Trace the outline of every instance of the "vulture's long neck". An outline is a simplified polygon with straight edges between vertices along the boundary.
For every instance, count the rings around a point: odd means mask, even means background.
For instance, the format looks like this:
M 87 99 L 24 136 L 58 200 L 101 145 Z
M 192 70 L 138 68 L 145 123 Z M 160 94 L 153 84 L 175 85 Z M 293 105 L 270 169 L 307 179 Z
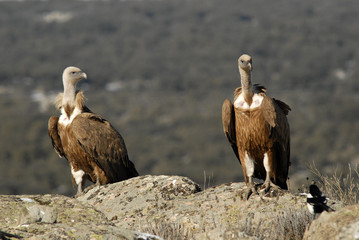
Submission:
M 64 88 L 64 93 L 62 103 L 63 106 L 69 105 L 68 106 L 74 107 L 76 102 L 76 92 L 75 85 L 68 82 L 69 81 L 65 81 L 63 82 Z
M 242 69 L 240 69 L 241 83 L 243 96 L 245 101 L 246 101 L 249 106 L 251 105 L 253 96 L 251 79 L 251 75 L 250 71 L 248 72 Z

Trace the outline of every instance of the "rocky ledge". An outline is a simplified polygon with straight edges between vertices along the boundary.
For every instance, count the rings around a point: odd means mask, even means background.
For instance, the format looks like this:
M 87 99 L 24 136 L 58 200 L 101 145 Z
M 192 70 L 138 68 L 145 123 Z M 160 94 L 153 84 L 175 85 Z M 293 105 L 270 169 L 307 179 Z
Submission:
M 229 183 L 201 190 L 198 184 L 185 177 L 175 176 L 152 176 L 148 175 L 138 177 L 121 182 L 93 188 L 77 199 L 59 195 L 0 195 L 0 239 L 15 239 L 19 238 L 34 239 L 206 239 L 302 239 L 304 232 L 306 239 L 321 239 L 315 234 L 328 222 L 338 222 L 342 215 L 350 213 L 350 220 L 343 221 L 344 226 L 339 224 L 330 226 L 337 231 L 332 230 L 333 239 L 356 239 L 354 238 L 342 238 L 345 229 L 353 236 L 359 235 L 359 230 L 353 230 L 359 223 L 357 216 L 359 212 L 359 207 L 343 208 L 333 213 L 323 214 L 317 219 L 312 222 L 313 218 L 307 211 L 305 197 L 282 190 L 266 195 L 252 195 L 248 201 L 241 198 L 241 193 L 245 187 L 245 183 Z M 331 207 L 337 209 L 341 208 L 340 203 L 330 202 Z

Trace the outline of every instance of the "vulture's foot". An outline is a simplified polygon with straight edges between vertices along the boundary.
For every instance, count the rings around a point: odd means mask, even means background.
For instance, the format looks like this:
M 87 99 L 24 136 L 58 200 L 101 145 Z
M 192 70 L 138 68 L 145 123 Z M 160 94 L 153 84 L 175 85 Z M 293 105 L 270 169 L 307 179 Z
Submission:
M 279 190 L 280 192 L 280 187 L 276 185 L 270 181 L 265 181 L 262 186 L 261 192 L 263 195 L 272 197 L 278 195 Z
M 242 194 L 242 198 L 246 199 L 247 200 L 248 200 L 252 193 L 257 194 L 258 194 L 256 187 L 257 186 L 253 183 L 248 183 L 246 189 L 243 190 Z
M 98 188 L 95 190 L 99 190 L 101 185 L 99 181 L 96 182 L 96 183 L 87 187 L 84 191 L 86 193 L 91 190 L 95 188 Z
M 77 198 L 83 195 L 84 193 L 82 191 L 78 191 L 74 196 L 74 198 Z

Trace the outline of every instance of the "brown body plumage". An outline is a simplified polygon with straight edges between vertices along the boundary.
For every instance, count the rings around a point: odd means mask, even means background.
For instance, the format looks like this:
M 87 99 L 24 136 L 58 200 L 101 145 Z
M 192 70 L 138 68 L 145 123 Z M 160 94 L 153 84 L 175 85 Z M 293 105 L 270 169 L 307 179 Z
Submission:
M 283 102 L 267 96 L 265 87 L 257 85 L 252 85 L 251 81 L 252 61 L 251 57 L 247 55 L 242 55 L 238 61 L 239 70 L 241 75 L 241 84 L 243 85 L 235 90 L 233 104 L 228 98 L 224 101 L 222 109 L 222 117 L 224 132 L 242 166 L 245 180 L 248 187 L 247 198 L 255 189 L 253 181 L 253 177 L 265 180 L 264 185 L 266 191 L 274 184 L 283 189 L 288 189 L 287 184 L 288 172 L 290 161 L 290 133 L 288 121 L 286 116 L 290 110 L 289 106 Z
M 84 105 L 84 96 L 82 92 L 75 90 L 76 83 L 80 80 L 87 77 L 81 70 L 75 67 L 68 67 L 63 72 L 64 93 L 59 94 L 56 103 L 57 108 L 61 111 L 62 115 L 50 117 L 48 124 L 48 134 L 51 139 L 53 147 L 60 157 L 64 157 L 68 160 L 71 170 L 73 183 L 78 185 L 77 194 L 81 194 L 86 178 L 99 185 L 121 181 L 138 175 L 134 164 L 129 160 L 126 147 L 123 139 L 119 133 L 113 128 L 111 124 L 100 116 L 93 113 Z

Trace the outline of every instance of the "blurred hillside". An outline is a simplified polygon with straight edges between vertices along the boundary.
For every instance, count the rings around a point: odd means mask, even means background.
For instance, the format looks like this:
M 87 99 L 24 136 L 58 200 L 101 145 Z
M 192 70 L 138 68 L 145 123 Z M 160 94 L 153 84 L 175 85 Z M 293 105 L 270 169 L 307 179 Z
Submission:
M 130 1 L 84 2 L 80 1 L 18 2 L 0 3 L 0 107 L 0 194 L 37 193 L 73 194 L 69 168 L 66 161 L 57 156 L 47 135 L 47 119 L 57 113 L 52 103 L 54 96 L 63 90 L 61 78 L 63 69 L 70 65 L 78 66 L 88 74 L 90 80 L 79 85 L 88 99 L 87 104 L 94 112 L 103 116 L 115 126 L 125 139 L 130 157 L 141 174 L 173 174 L 186 176 L 202 184 L 206 175 L 207 184 L 218 184 L 233 181 L 243 181 L 242 170 L 222 131 L 221 108 L 224 98 L 232 98 L 233 91 L 240 83 L 236 59 L 244 52 L 253 56 L 253 82 L 265 85 L 270 96 L 283 100 L 292 107 L 289 117 L 291 128 L 291 166 L 289 187 L 293 189 L 306 182 L 308 164 L 314 161 L 321 171 L 329 172 L 336 168 L 340 171 L 347 169 L 348 164 L 358 164 L 359 102 L 359 44 L 359 3 L 355 0 L 317 0 L 313 1 L 279 0 L 274 4 L 268 1 L 206 0 Z

